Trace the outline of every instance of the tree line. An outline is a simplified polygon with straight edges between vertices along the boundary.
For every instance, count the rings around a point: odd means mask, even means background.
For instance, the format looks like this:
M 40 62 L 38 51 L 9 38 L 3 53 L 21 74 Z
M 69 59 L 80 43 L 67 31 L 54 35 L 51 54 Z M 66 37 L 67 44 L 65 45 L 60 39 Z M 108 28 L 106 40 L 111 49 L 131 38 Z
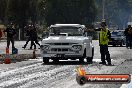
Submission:
M 97 10 L 95 5 L 95 1 L 93 0 L 0 0 L 0 18 L 1 22 L 6 24 L 12 21 L 13 22 L 20 25 L 21 26 L 25 25 L 27 21 L 28 22 L 30 20 L 34 22 L 38 22 L 43 23 L 47 26 L 48 26 L 55 23 L 79 23 L 89 25 L 93 22 L 94 22 L 96 14 L 96 10 Z
M 74 23 L 84 24 L 90 27 L 95 20 L 96 15 L 97 15 L 96 11 L 97 9 L 95 4 L 95 0 L 0 0 L 0 21 L 1 23 L 6 25 L 10 23 L 10 22 L 14 22 L 13 23 L 18 26 L 17 27 L 21 29 L 22 33 L 22 37 L 24 37 L 24 26 L 30 21 L 32 21 L 34 23 L 39 23 L 37 24 L 48 26 L 52 24 L 59 23 Z
M 131 11 L 132 7 L 132 0 L 105 0 L 103 1 L 105 1 L 105 18 L 109 26 L 110 25 L 117 25 L 120 27 L 118 28 L 122 28 L 126 26 L 127 26 L 127 22 L 130 21 L 132 21 L 132 9 Z M 102 18 L 102 1 L 104 0 L 99 0 L 96 0 L 96 5 L 98 9 L 98 13 L 96 19 L 96 21 L 100 21 Z
M 20 26 L 21 27 L 23 27 L 23 25 L 27 24 L 28 21 L 33 21 L 31 22 L 42 24 L 48 26 L 52 24 L 59 23 L 77 23 L 84 24 L 89 26 L 90 25 L 94 22 L 96 21 L 100 21 L 102 18 L 102 0 L 0 0 L 0 22 L 6 24 L 13 22 Z M 126 24 L 127 21 L 131 21 L 132 17 L 132 9 L 131 11 L 132 5 L 132 1 L 130 0 L 104 0 L 105 1 L 105 17 L 109 25 L 113 24 L 113 23 L 118 25 L 121 26 L 125 24 Z

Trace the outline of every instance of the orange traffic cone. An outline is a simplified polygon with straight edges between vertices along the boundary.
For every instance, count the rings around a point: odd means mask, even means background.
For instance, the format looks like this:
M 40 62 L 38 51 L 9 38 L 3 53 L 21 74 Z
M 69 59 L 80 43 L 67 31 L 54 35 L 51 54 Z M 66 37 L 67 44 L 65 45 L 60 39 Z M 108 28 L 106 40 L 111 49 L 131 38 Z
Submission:
M 33 50 L 33 59 L 36 59 L 36 50 Z
M 10 64 L 11 62 L 10 58 L 5 58 L 4 61 L 5 64 Z
M 10 48 L 6 47 L 6 56 L 4 60 L 5 65 L 6 64 L 10 64 L 11 62 L 9 54 L 9 49 Z

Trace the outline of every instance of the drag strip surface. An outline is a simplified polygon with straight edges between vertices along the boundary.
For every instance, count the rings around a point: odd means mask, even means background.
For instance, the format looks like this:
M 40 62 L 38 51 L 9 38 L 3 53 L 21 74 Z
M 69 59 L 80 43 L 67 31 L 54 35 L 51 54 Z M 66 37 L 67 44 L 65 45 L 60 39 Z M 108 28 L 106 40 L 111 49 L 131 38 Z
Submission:
M 14 63 L 9 64 L 11 65 L 0 64 L 0 88 L 106 88 L 106 87 L 110 88 L 114 88 L 113 85 L 109 85 L 99 84 L 101 85 L 95 84 L 87 84 L 83 86 L 78 85 L 75 78 L 76 78 L 76 74 L 75 70 L 78 65 L 62 65 L 57 64 L 55 65 L 49 64 L 51 65 L 46 65 L 42 63 L 42 60 L 37 60 L 37 59 L 35 60 L 31 60 Z M 112 64 L 113 62 L 114 66 L 108 66 L 100 65 L 98 64 L 100 60 L 100 55 L 99 50 L 98 41 L 93 41 L 95 47 L 95 51 L 94 62 L 92 65 L 83 65 L 86 69 L 88 73 L 101 74 L 112 73 L 116 73 L 115 70 L 119 72 L 121 70 L 116 68 L 120 68 L 121 63 L 123 63 L 126 59 L 130 59 L 132 54 L 131 54 L 130 50 L 128 50 L 124 47 L 109 47 L 110 52 L 112 60 Z

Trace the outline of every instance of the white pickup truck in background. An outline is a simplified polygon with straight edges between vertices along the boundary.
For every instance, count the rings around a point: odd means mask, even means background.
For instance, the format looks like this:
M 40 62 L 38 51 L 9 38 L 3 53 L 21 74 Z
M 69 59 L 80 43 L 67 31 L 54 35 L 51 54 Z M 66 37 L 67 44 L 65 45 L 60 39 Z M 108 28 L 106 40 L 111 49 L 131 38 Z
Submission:
M 86 30 L 86 27 L 84 25 L 76 24 L 54 24 L 56 25 L 51 25 L 49 29 L 49 37 L 46 38 L 42 40 L 41 47 L 41 56 L 43 57 L 43 61 L 44 63 L 48 63 L 49 61 L 49 59 L 51 59 L 55 62 L 57 62 L 61 59 L 70 59 L 72 60 L 79 59 L 80 62 L 84 62 L 85 57 L 87 61 L 87 62 L 91 62 L 93 58 L 94 54 L 94 48 L 92 44 L 92 38 L 88 36 L 87 35 L 84 31 Z

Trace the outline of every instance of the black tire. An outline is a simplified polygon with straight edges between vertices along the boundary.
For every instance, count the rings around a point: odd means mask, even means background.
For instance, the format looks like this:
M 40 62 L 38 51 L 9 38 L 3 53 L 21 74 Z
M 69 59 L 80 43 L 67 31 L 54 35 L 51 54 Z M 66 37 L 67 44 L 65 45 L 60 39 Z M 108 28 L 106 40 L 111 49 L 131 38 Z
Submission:
M 122 39 L 122 44 L 125 45 L 125 41 L 123 40 Z
M 92 48 L 92 57 L 86 57 L 86 59 L 88 63 L 92 63 L 93 61 L 94 52 L 94 48 Z
M 122 47 L 123 46 L 123 42 L 122 40 L 120 46 Z
M 84 51 L 83 58 L 87 57 L 86 56 L 86 48 Z
M 120 48 L 121 47 L 124 45 L 120 44 Z
M 82 63 L 84 62 L 84 60 L 85 56 L 86 58 L 86 48 L 84 51 L 83 57 L 78 60 Z
M 49 63 L 49 58 L 47 58 L 43 57 L 43 62 L 45 63 Z
M 92 55 L 91 59 L 93 60 L 94 54 L 94 48 L 92 48 Z

